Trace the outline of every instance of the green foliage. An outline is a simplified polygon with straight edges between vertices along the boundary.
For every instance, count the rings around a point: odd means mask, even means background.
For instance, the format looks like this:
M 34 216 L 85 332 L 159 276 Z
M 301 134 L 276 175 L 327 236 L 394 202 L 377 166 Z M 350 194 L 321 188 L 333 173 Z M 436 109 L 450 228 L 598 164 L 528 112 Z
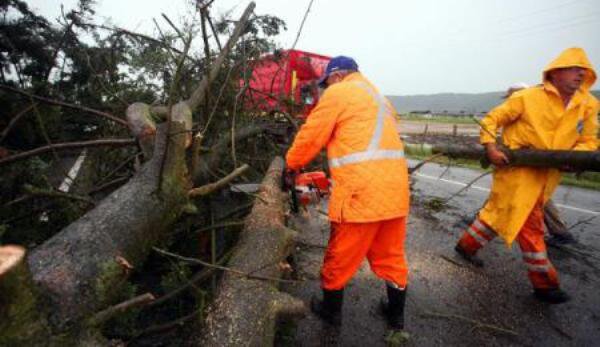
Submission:
M 104 333 L 111 336 L 134 336 L 137 330 L 137 325 L 138 317 L 141 312 L 139 308 L 133 308 L 117 315 L 111 319 L 105 326 Z M 119 293 L 118 299 L 114 302 L 122 302 L 130 299 L 138 295 L 138 291 L 137 286 L 131 283 L 127 282 L 122 288 Z
M 573 186 L 600 191 L 600 172 L 585 172 L 579 174 L 569 173 L 563 174 L 561 184 L 566 185 Z
M 437 197 L 433 197 L 425 202 L 424 205 L 427 209 L 433 212 L 438 212 L 444 210 L 447 206 L 446 202 L 442 199 Z
M 408 113 L 406 114 L 400 114 L 399 117 L 400 121 L 405 120 L 410 121 L 414 121 L 430 123 L 458 124 L 469 124 L 477 126 L 477 123 L 472 119 L 473 115 L 462 115 L 458 116 L 438 115 L 438 114 L 427 116 L 422 114 Z
M 170 271 L 165 274 L 161 279 L 161 285 L 163 289 L 167 292 L 171 291 L 181 286 L 186 283 L 191 275 L 191 271 L 187 263 L 180 262 L 172 262 L 170 267 Z
M 384 339 L 388 346 L 392 347 L 394 346 L 398 346 L 405 345 L 410 340 L 410 336 L 409 333 L 403 330 L 390 330 Z

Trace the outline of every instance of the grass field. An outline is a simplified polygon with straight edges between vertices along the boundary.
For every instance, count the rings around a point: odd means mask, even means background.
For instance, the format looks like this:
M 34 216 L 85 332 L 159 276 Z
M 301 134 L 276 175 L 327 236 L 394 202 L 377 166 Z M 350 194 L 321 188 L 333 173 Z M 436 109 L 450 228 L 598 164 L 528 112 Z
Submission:
M 416 121 L 420 122 L 454 124 L 476 124 L 471 115 L 465 116 L 450 116 L 436 115 L 428 116 L 421 114 L 412 114 L 400 114 L 399 116 L 400 120 Z
M 600 173 L 596 172 L 585 172 L 580 174 L 570 173 L 564 173 L 561 182 L 562 185 L 572 186 L 600 191 Z M 451 163 L 454 166 L 462 167 L 480 171 L 482 172 L 486 170 L 482 168 L 478 161 L 461 159 L 453 159 Z M 431 161 L 443 165 L 448 165 L 448 157 L 439 157 Z M 427 159 L 423 156 L 417 155 L 408 155 L 409 159 L 422 160 Z

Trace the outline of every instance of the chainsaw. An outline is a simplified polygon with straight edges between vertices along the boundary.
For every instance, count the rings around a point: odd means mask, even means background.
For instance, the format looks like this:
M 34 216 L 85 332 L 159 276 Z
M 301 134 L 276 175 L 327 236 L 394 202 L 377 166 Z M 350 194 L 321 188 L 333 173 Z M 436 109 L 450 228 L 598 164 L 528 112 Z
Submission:
M 330 182 L 324 171 L 315 171 L 313 172 L 304 172 L 295 174 L 293 178 L 294 185 L 292 190 L 290 188 L 291 204 L 291 211 L 298 214 L 300 206 L 305 207 L 310 204 L 318 204 L 322 199 L 330 194 Z

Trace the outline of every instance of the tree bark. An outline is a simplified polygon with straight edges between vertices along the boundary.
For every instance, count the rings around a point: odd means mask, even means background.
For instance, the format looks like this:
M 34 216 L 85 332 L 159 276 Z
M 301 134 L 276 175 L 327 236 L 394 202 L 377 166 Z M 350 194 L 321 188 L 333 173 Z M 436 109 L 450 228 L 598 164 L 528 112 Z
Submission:
M 141 265 L 151 248 L 178 217 L 187 201 L 187 192 L 190 188 L 184 156 L 185 133 L 180 131 L 185 127 L 181 122 L 172 122 L 172 133 L 177 134 L 169 137 L 164 130 L 164 126 L 160 127 L 153 158 L 126 184 L 107 197 L 95 208 L 33 251 L 28 259 L 34 280 L 48 297 L 50 308 L 50 322 L 61 331 L 76 324 L 84 318 L 108 306 L 126 280 L 129 273 L 118 262 L 118 257 L 122 257 L 135 266 Z M 162 181 L 163 187 L 158 194 L 159 170 L 162 160 L 166 160 Z M 171 142 L 167 156 L 163 158 L 167 138 Z
M 0 346 L 17 346 L 31 344 L 42 343 L 43 340 L 38 339 L 39 336 L 49 336 L 49 330 L 43 314 L 38 307 L 38 292 L 33 283 L 29 269 L 25 260 L 25 251 L 21 246 L 0 246 Z
M 239 272 L 247 273 L 265 278 L 279 278 L 282 274 L 279 265 L 291 251 L 294 233 L 285 227 L 285 217 L 286 195 L 281 192 L 280 183 L 284 163 L 281 157 L 275 157 L 262 183 L 259 193 L 260 198 L 255 200 L 255 205 L 247 218 L 237 246 L 228 265 L 230 269 L 235 269 L 238 273 L 228 272 L 224 274 L 215 300 L 209 309 L 201 334 L 193 338 L 191 345 L 206 346 L 261 346 L 272 345 L 273 341 L 275 320 L 280 315 L 302 315 L 306 310 L 305 305 L 299 300 L 279 291 L 275 282 L 241 276 Z

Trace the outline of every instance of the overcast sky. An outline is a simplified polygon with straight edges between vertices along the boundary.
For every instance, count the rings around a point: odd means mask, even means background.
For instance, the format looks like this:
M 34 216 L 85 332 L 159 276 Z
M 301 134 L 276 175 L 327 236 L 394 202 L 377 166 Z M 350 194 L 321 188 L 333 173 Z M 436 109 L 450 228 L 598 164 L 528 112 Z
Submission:
M 443 92 L 481 92 L 505 90 L 509 85 L 521 81 L 532 85 L 540 81 L 542 69 L 565 48 L 576 46 L 584 48 L 595 68 L 600 69 L 600 0 L 388 0 L 314 0 L 299 41 L 295 48 L 331 56 L 343 54 L 355 58 L 361 71 L 387 95 L 429 94 Z M 109 18 L 116 25 L 144 33 L 154 34 L 153 17 L 160 21 L 162 12 L 174 19 L 184 16 L 191 10 L 190 0 L 97 0 L 98 21 L 103 22 Z M 292 45 L 310 0 L 256 0 L 256 13 L 276 15 L 286 21 L 288 29 L 277 39 L 284 49 Z M 76 0 L 29 0 L 30 5 L 54 19 L 59 13 L 61 3 L 69 10 Z M 215 0 L 211 13 L 215 18 L 219 14 L 233 9 L 233 15 L 239 16 L 250 0 Z

